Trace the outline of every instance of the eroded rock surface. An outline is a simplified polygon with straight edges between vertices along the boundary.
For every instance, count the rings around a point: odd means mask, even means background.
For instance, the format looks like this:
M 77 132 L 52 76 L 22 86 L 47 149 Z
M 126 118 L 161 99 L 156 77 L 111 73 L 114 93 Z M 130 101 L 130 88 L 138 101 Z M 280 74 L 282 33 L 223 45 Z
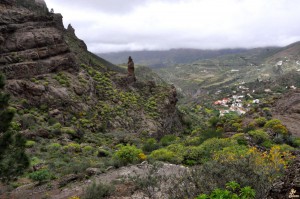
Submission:
M 37 12 L 32 11 L 29 6 L 28 8 L 18 5 L 18 3 L 13 1 L 9 4 L 5 1 L 0 1 L 0 71 L 5 73 L 7 78 L 10 79 L 29 78 L 38 75 L 66 69 L 74 68 L 75 64 L 75 59 L 64 39 L 64 28 L 62 22 L 62 16 L 59 14 L 48 13 L 47 9 L 42 9 Z M 39 1 L 37 5 L 44 6 L 43 1 Z

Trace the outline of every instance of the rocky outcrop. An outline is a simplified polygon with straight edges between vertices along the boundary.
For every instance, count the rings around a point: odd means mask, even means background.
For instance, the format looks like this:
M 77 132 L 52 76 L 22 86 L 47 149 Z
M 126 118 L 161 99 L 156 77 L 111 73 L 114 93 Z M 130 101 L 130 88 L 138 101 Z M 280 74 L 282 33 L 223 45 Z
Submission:
M 17 1 L 7 5 L 5 1 L 0 1 L 0 71 L 5 73 L 8 79 L 30 78 L 36 75 L 44 74 L 67 69 L 74 69 L 75 63 L 75 59 L 64 39 L 64 28 L 62 22 L 62 16 L 59 14 L 54 14 L 42 9 L 37 12 L 33 12 L 30 7 L 20 6 Z M 44 6 L 44 1 L 39 1 L 38 4 L 32 4 L 38 6 Z
M 272 112 L 274 117 L 280 119 L 282 122 L 294 136 L 300 136 L 299 128 L 300 124 L 300 89 L 295 90 L 291 91 L 290 92 L 284 95 L 276 102 Z

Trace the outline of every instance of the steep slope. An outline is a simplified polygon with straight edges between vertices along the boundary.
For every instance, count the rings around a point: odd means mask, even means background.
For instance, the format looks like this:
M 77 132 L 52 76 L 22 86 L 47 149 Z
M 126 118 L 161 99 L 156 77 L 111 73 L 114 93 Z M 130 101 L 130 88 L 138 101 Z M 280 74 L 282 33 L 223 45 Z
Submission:
M 84 42 L 76 37 L 74 29 L 70 25 L 67 30 L 63 27 L 61 14 L 49 13 L 42 0 L 38 4 L 33 0 L 19 1 L 6 1 L 0 0 L 0 71 L 7 76 L 6 89 L 11 95 L 10 105 L 17 111 L 12 126 L 14 130 L 19 131 L 28 139 L 27 150 L 31 160 L 31 167 L 28 171 L 27 178 L 33 172 L 41 170 L 49 173 L 48 178 L 55 178 L 64 180 L 64 176 L 86 172 L 86 168 L 95 167 L 102 170 L 120 164 L 112 160 L 111 155 L 118 144 L 131 144 L 140 145 L 145 137 L 162 137 L 167 134 L 179 134 L 182 130 L 181 117 L 176 107 L 176 91 L 173 87 L 163 83 L 158 85 L 152 81 L 144 81 L 137 75 L 137 81 L 127 76 L 124 70 L 89 52 Z M 20 185 L 28 183 L 25 179 Z
M 168 90 L 167 86 L 163 87 L 141 82 L 134 83 L 132 79 L 128 78 L 124 75 L 116 72 L 124 70 L 98 57 L 87 51 L 86 45 L 76 37 L 74 29 L 69 25 L 67 30 L 64 29 L 61 15 L 47 12 L 34 12 L 28 7 L 20 5 L 16 2 L 12 6 L 1 2 L 1 38 L 3 38 L 0 46 L 1 52 L 1 61 L 0 70 L 5 73 L 8 80 L 8 90 L 18 98 L 22 96 L 27 100 L 29 105 L 39 106 L 44 104 L 50 109 L 66 108 L 61 104 L 70 104 L 72 111 L 89 112 L 102 100 L 108 103 L 113 98 L 115 94 L 123 94 L 127 104 L 130 108 L 131 104 L 130 99 L 125 97 L 132 97 L 140 104 L 144 95 L 150 96 L 153 101 L 153 105 L 152 109 L 156 109 L 156 102 L 160 104 L 167 103 L 168 107 L 175 100 L 172 96 L 172 89 Z M 160 126 L 165 126 L 164 122 L 155 119 L 154 123 Z M 138 112 L 145 108 L 135 103 Z M 130 125 L 136 125 L 137 121 L 133 120 Z M 122 128 L 120 124 L 113 128 Z M 114 103 L 118 104 L 118 99 L 115 99 Z M 155 97 L 154 95 L 159 95 L 161 99 Z M 123 104 L 118 106 L 125 106 L 124 102 L 119 102 Z M 166 96 L 170 102 L 166 102 Z M 132 113 L 133 116 L 140 114 Z M 123 129 L 128 129 L 129 125 Z M 41 4 L 32 4 L 38 6 Z M 130 130 L 134 132 L 134 128 Z

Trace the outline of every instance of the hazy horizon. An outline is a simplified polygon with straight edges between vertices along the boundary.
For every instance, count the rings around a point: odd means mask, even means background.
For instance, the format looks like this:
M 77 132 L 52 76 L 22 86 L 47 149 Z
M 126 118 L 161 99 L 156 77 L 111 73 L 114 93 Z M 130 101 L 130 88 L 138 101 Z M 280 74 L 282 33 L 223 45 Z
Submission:
M 148 50 L 146 51 L 177 49 L 195 49 L 212 50 L 242 48 L 277 47 L 285 46 L 300 40 L 300 27 L 296 24 L 300 16 L 300 1 L 296 0 L 180 0 L 132 0 L 126 3 L 120 0 L 100 1 L 88 0 L 84 1 L 74 0 L 67 0 L 63 1 L 55 0 L 45 0 L 49 9 L 53 8 L 55 12 L 63 15 L 64 25 L 67 26 L 70 22 L 76 31 L 76 35 L 86 43 L 90 51 L 97 53 Z

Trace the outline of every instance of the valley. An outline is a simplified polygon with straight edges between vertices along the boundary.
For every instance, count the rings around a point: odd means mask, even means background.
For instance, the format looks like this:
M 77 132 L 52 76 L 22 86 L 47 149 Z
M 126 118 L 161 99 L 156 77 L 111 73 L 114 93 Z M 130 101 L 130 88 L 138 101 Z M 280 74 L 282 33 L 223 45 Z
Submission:
M 0 0 L 0 188 L 0 198 L 44 199 L 49 198 L 57 199 L 138 198 L 189 198 L 193 199 L 226 198 L 268 199 L 287 198 L 293 189 L 299 195 L 300 121 L 300 42 L 294 43 L 285 47 L 272 47 L 249 49 L 201 50 L 193 49 L 175 49 L 167 51 L 139 51 L 96 55 L 89 51 L 85 42 L 77 37 L 72 26 L 64 27 L 61 14 L 50 12 L 43 0 L 14 1 Z M 130 54 L 135 62 L 135 76 L 127 76 L 127 59 Z

